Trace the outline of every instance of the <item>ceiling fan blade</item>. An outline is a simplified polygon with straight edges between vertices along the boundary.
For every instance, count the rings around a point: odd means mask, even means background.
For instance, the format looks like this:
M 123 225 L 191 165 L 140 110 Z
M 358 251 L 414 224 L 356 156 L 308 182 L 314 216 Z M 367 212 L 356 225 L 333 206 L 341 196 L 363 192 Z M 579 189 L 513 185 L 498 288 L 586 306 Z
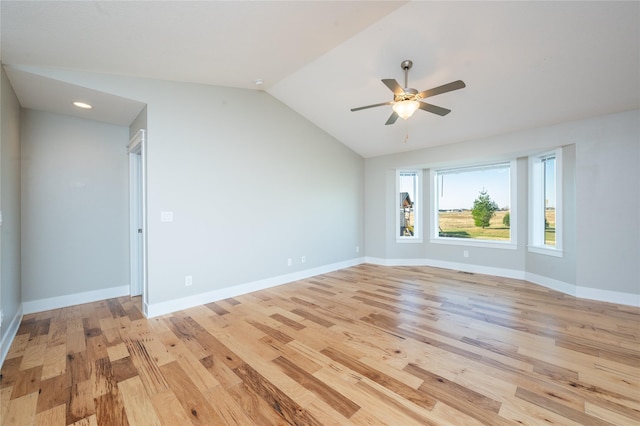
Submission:
M 460 89 L 466 87 L 465 82 L 458 80 L 453 82 L 424 91 L 418 94 L 421 98 L 425 98 L 437 95 L 451 91 Z
M 352 113 L 353 112 L 365 109 L 376 107 L 387 105 L 392 105 L 393 103 L 394 102 L 391 101 L 387 102 L 376 104 L 365 106 L 354 108 L 351 109 Z
M 390 125 L 395 123 L 399 116 L 395 111 L 394 111 L 388 119 L 385 124 L 386 125 Z
M 451 112 L 451 110 L 426 103 L 422 102 L 419 102 L 419 108 L 425 111 L 433 113 L 442 116 L 444 116 Z
M 395 79 L 382 79 L 382 82 L 396 95 L 402 95 L 404 92 L 404 90 Z

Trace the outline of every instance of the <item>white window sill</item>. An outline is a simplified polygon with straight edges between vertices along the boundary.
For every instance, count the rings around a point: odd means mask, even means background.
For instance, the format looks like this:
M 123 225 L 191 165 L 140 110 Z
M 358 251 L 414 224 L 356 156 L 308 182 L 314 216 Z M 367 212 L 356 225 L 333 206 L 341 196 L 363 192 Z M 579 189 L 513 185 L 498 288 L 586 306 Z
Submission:
M 552 247 L 532 246 L 528 246 L 527 248 L 529 252 L 556 257 L 563 257 L 563 251 Z
M 396 243 L 404 244 L 405 243 L 423 243 L 423 238 L 419 237 L 407 237 L 403 238 L 396 238 Z
M 490 248 L 499 249 L 516 250 L 518 245 L 512 242 L 502 241 L 480 240 L 471 239 L 463 238 L 431 238 L 430 242 L 434 244 L 457 245 L 463 246 L 474 247 Z

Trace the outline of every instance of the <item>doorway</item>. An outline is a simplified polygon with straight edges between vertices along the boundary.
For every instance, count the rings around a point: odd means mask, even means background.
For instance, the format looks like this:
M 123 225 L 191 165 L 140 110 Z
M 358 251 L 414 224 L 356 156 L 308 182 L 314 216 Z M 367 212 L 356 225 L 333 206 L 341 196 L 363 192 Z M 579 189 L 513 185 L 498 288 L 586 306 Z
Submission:
M 129 192 L 130 208 L 130 297 L 140 300 L 140 306 L 138 306 L 145 316 L 147 315 L 148 300 L 147 287 L 146 225 L 146 184 L 145 180 L 146 172 L 146 152 L 145 130 L 140 129 L 130 141 L 128 146 L 129 164 L 129 176 L 130 188 Z

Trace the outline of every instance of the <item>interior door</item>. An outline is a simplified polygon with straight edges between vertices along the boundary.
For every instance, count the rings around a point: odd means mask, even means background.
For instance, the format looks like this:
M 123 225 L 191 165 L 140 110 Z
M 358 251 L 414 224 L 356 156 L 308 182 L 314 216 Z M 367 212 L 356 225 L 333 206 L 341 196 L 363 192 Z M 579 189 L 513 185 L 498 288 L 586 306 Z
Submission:
M 128 147 L 129 155 L 130 200 L 130 296 L 142 295 L 142 310 L 146 314 L 147 299 L 146 284 L 146 225 L 145 180 L 145 130 L 140 130 L 131 140 Z

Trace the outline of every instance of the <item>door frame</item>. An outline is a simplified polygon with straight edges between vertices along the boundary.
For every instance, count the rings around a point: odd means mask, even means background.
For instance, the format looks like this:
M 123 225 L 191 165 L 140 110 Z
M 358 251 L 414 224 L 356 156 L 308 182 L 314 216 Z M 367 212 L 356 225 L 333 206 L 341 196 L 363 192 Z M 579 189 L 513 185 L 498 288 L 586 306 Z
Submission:
M 142 313 L 147 316 L 148 299 L 147 276 L 147 238 L 146 185 L 146 135 L 144 129 L 140 129 L 131 139 L 128 145 L 129 167 L 129 189 L 130 235 L 130 296 L 142 295 Z

